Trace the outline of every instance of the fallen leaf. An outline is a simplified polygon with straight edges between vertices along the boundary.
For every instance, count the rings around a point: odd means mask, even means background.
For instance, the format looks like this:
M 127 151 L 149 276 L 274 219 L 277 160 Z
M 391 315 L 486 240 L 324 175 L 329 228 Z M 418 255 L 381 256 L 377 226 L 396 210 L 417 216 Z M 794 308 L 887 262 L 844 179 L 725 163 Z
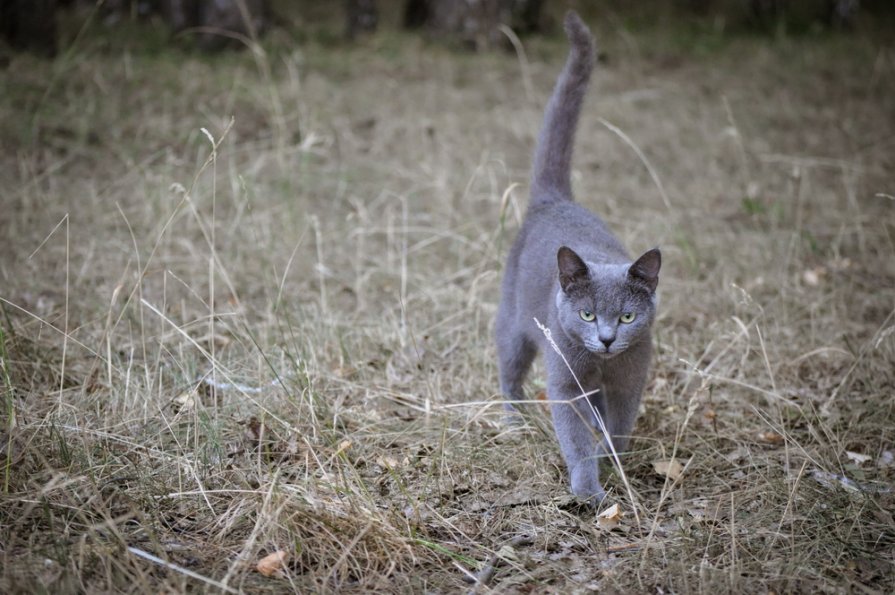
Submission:
M 802 276 L 803 280 L 807 285 L 817 287 L 820 283 L 820 276 L 816 269 L 809 269 L 804 271 Z
M 621 519 L 624 515 L 620 509 L 617 503 L 598 514 L 597 518 L 598 526 L 602 529 L 607 531 L 611 530 L 619 525 Z
M 377 458 L 375 462 L 380 466 L 389 469 L 396 469 L 405 466 L 409 464 L 409 458 L 405 456 L 400 462 L 395 458 L 391 456 L 385 455 Z
M 392 469 L 398 467 L 398 461 L 394 458 L 390 456 L 381 456 L 376 459 L 376 464 L 382 467 Z
M 784 443 L 785 439 L 782 435 L 776 432 L 770 431 L 760 432 L 757 436 L 758 440 L 771 444 L 779 445 Z
M 683 473 L 684 467 L 679 461 L 675 459 L 659 461 L 653 461 L 653 466 L 656 473 L 667 477 L 673 480 L 677 480 L 681 478 Z
M 518 556 L 516 553 L 514 548 L 510 545 L 503 545 L 496 554 L 496 557 L 502 560 L 512 563 L 518 562 Z
M 288 558 L 288 552 L 281 550 L 275 552 L 266 556 L 257 562 L 256 566 L 256 570 L 265 576 L 270 576 L 282 570 Z
M 255 416 L 251 416 L 247 422 L 245 422 L 245 429 L 243 433 L 244 439 L 248 443 L 250 448 L 255 449 L 260 448 L 263 435 L 264 435 L 264 426 Z
M 858 453 L 851 451 L 846 451 L 846 456 L 856 464 L 861 465 L 866 462 L 872 459 L 871 455 L 866 455 Z
M 333 369 L 333 372 L 337 377 L 349 379 L 354 377 L 357 373 L 357 369 L 351 366 L 338 366 Z
M 172 405 L 175 411 L 188 411 L 192 410 L 196 407 L 197 393 L 196 389 L 191 389 L 191 390 L 183 392 L 177 396 L 172 401 Z

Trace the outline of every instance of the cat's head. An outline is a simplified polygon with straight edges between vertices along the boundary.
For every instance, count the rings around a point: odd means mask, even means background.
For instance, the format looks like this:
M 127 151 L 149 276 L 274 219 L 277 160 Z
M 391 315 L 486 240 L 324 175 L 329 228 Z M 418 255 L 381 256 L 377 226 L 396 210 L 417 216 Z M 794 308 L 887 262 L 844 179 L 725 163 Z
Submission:
M 557 317 L 561 327 L 567 336 L 593 353 L 609 357 L 619 354 L 648 336 L 656 312 L 656 290 L 661 262 L 661 254 L 657 247 L 648 251 L 631 264 L 588 264 L 570 248 L 564 246 L 559 249 L 557 257 L 560 287 L 556 297 Z

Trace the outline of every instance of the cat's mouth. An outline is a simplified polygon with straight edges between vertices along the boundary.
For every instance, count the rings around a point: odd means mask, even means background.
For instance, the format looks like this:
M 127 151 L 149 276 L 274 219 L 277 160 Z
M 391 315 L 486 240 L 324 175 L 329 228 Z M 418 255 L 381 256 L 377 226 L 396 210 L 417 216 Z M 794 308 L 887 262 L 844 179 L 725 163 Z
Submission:
M 621 350 L 612 345 L 610 347 L 606 347 L 602 342 L 598 342 L 594 343 L 589 341 L 585 341 L 584 344 L 587 350 L 599 356 L 607 358 L 617 355 Z

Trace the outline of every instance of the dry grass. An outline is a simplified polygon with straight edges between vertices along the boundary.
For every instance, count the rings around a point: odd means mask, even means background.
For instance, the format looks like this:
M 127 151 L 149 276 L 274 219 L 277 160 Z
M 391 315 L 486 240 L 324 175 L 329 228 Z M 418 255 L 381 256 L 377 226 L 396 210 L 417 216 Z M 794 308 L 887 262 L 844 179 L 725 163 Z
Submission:
M 132 38 L 89 33 L 55 63 L 14 55 L 0 78 L 0 167 L 3 255 L 0 265 L 0 382 L 3 398 L 0 590 L 14 592 L 237 590 L 559 592 L 890 592 L 895 590 L 895 433 L 895 254 L 893 204 L 895 160 L 895 50 L 872 34 L 776 40 L 741 38 L 721 40 L 709 55 L 663 31 L 627 31 L 602 20 L 601 41 L 609 59 L 597 76 L 579 136 L 575 181 L 580 200 L 602 214 L 634 253 L 661 244 L 665 256 L 655 369 L 625 468 L 635 500 L 611 472 L 607 484 L 627 516 L 609 533 L 570 500 L 550 423 L 535 405 L 528 429 L 501 427 L 491 333 L 502 260 L 524 206 L 529 155 L 543 104 L 566 51 L 560 39 L 526 41 L 534 97 L 528 97 L 515 54 L 467 55 L 388 33 L 351 48 L 310 39 L 297 46 L 276 31 L 262 52 L 205 57 L 168 49 L 146 54 Z M 253 571 L 254 561 L 279 549 L 291 556 L 281 575 L 267 578 Z M 676 457 L 686 467 L 677 481 L 655 474 L 652 462 Z M 598 118 L 618 128 L 650 160 L 667 198 L 628 143 Z

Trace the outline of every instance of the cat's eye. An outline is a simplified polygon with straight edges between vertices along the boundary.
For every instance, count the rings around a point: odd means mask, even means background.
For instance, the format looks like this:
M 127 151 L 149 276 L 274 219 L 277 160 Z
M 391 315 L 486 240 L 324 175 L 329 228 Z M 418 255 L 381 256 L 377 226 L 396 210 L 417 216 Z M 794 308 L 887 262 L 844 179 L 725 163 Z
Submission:
M 627 324 L 628 323 L 632 323 L 636 316 L 637 315 L 633 312 L 628 312 L 623 314 L 619 317 L 620 322 Z
M 583 309 L 579 311 L 579 315 L 581 319 L 587 322 L 591 322 L 595 320 L 596 316 L 593 312 Z

